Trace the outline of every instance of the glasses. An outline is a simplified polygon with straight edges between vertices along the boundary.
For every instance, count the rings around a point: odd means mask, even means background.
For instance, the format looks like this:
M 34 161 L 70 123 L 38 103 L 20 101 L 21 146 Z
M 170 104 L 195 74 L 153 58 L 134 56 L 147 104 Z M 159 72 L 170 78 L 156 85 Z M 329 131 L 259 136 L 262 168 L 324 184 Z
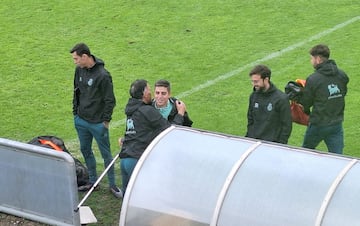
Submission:
M 267 78 L 268 80 L 268 77 L 266 77 L 263 79 L 260 78 L 260 79 L 253 80 L 255 79 L 251 79 L 251 83 L 254 84 L 259 84 L 261 80 L 262 81 L 264 82 Z
M 262 79 L 258 79 L 260 80 L 251 80 L 251 83 L 254 84 L 259 84 Z

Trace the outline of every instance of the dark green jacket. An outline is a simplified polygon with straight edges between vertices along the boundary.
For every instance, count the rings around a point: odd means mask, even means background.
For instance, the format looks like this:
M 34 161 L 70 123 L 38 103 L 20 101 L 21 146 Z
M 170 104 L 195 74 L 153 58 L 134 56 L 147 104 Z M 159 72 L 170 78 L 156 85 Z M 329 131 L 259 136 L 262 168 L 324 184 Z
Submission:
M 167 120 L 163 118 L 159 111 L 150 104 L 145 104 L 141 99 L 130 98 L 125 108 L 126 120 L 126 126 L 125 135 L 122 146 L 120 154 L 119 153 L 120 158 L 125 158 L 129 157 L 139 159 L 147 147 L 155 137 L 161 133 L 162 131 L 171 126 L 171 125 Z
M 185 112 L 184 116 L 179 115 L 176 107 L 175 102 L 178 100 L 174 97 L 170 97 L 169 100 L 172 106 L 172 109 L 168 117 L 168 121 L 172 124 L 181 125 L 191 127 L 193 123 L 193 122 L 190 118 L 188 112 Z M 153 106 L 155 106 L 155 100 L 153 100 L 152 103 Z
M 310 124 L 322 126 L 335 124 L 343 121 L 344 117 L 345 101 L 345 97 L 347 93 L 347 86 L 349 79 L 345 72 L 339 69 L 334 60 L 328 60 L 316 66 L 314 73 L 307 78 L 304 91 L 299 102 L 304 106 L 304 112 L 310 115 Z
M 279 90 L 271 83 L 270 89 L 265 92 L 259 91 L 254 90 L 249 99 L 249 104 L 248 111 L 247 115 L 248 119 L 247 131 L 246 136 L 249 137 L 268 141 L 282 143 L 286 144 L 291 133 L 292 129 L 292 122 L 289 99 L 287 95 Z
M 76 67 L 75 71 L 74 82 L 73 110 L 73 114 L 77 115 L 83 119 L 92 123 L 100 123 L 106 121 L 110 121 L 112 117 L 113 110 L 116 104 L 116 100 L 113 91 L 113 87 L 112 78 L 110 74 L 104 67 L 104 62 L 94 56 L 95 64 L 91 69 Z

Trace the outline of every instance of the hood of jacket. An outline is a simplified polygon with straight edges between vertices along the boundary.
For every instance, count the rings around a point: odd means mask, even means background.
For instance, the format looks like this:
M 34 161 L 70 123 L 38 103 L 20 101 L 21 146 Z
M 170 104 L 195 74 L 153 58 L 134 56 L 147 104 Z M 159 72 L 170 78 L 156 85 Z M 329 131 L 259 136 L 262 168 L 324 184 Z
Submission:
M 93 58 L 93 59 L 95 63 L 93 67 L 89 68 L 83 68 L 84 69 L 88 71 L 91 71 L 96 69 L 97 67 L 98 66 L 105 67 L 105 62 L 101 59 L 93 55 L 90 56 Z M 81 69 L 78 65 L 77 68 L 79 70 L 81 70 L 82 69 L 82 67 Z
M 91 55 L 93 58 L 95 62 L 95 65 L 100 65 L 105 66 L 105 64 L 103 60 L 99 58 L 95 57 L 97 56 Z
M 338 68 L 334 60 L 327 60 L 317 65 L 315 68 L 317 72 L 326 76 L 335 76 L 339 74 Z
M 128 102 L 125 108 L 125 113 L 128 117 L 129 116 L 133 115 L 134 112 L 138 110 L 141 106 L 146 105 L 142 100 L 130 97 Z

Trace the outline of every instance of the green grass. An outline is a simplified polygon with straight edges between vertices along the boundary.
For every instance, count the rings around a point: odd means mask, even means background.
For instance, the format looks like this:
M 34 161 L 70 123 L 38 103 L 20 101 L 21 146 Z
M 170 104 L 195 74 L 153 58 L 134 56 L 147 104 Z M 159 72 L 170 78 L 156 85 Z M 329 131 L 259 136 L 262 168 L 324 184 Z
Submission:
M 305 78 L 313 71 L 309 61 L 308 49 L 319 42 L 328 44 L 338 65 L 348 73 L 350 80 L 345 116 L 345 154 L 360 157 L 358 133 L 359 93 L 357 76 L 360 53 L 360 20 L 313 40 L 309 38 L 359 15 L 360 5 L 356 0 L 321 1 L 300 0 L 291 2 L 275 0 L 241 1 L 229 0 L 139 1 L 111 1 L 105 0 L 84 2 L 78 1 L 4 0 L 0 6 L 0 53 L 2 57 L 0 70 L 2 88 L 0 92 L 1 121 L 0 137 L 26 142 L 37 135 L 52 134 L 63 138 L 75 156 L 81 158 L 72 116 L 72 87 L 74 67 L 69 51 L 74 44 L 81 41 L 87 43 L 94 54 L 104 60 L 113 77 L 117 101 L 110 132 L 113 152 L 118 154 L 117 138 L 123 135 L 124 107 L 128 98 L 128 88 L 131 82 L 138 78 L 145 78 L 152 84 L 159 78 L 169 79 L 172 83 L 174 96 L 180 95 L 186 104 L 195 128 L 242 136 L 246 133 L 246 114 L 249 94 L 252 88 L 247 74 L 254 62 L 267 64 L 273 71 L 272 80 L 281 90 L 290 79 Z M 112 197 L 110 192 L 93 193 L 86 203 L 93 209 L 101 225 L 116 225 L 118 221 L 120 202 Z M 294 125 L 289 145 L 301 146 L 305 126 Z M 263 58 L 302 41 L 298 47 L 270 59 Z M 103 170 L 101 158 L 97 151 L 99 173 Z M 223 79 L 217 79 L 234 71 L 233 75 Z M 325 145 L 321 144 L 317 149 L 326 151 Z M 210 80 L 211 85 L 199 88 Z M 118 162 L 115 166 L 120 179 Z M 101 183 L 106 189 L 106 179 Z

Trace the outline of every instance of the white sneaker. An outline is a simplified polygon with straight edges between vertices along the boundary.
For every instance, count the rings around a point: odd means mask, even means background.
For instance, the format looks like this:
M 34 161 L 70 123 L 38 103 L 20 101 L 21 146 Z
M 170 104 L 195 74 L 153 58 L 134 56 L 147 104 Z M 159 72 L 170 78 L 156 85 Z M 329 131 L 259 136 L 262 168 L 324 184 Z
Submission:
M 112 194 L 117 198 L 123 198 L 123 194 L 122 190 L 115 186 L 112 186 L 109 188 Z

